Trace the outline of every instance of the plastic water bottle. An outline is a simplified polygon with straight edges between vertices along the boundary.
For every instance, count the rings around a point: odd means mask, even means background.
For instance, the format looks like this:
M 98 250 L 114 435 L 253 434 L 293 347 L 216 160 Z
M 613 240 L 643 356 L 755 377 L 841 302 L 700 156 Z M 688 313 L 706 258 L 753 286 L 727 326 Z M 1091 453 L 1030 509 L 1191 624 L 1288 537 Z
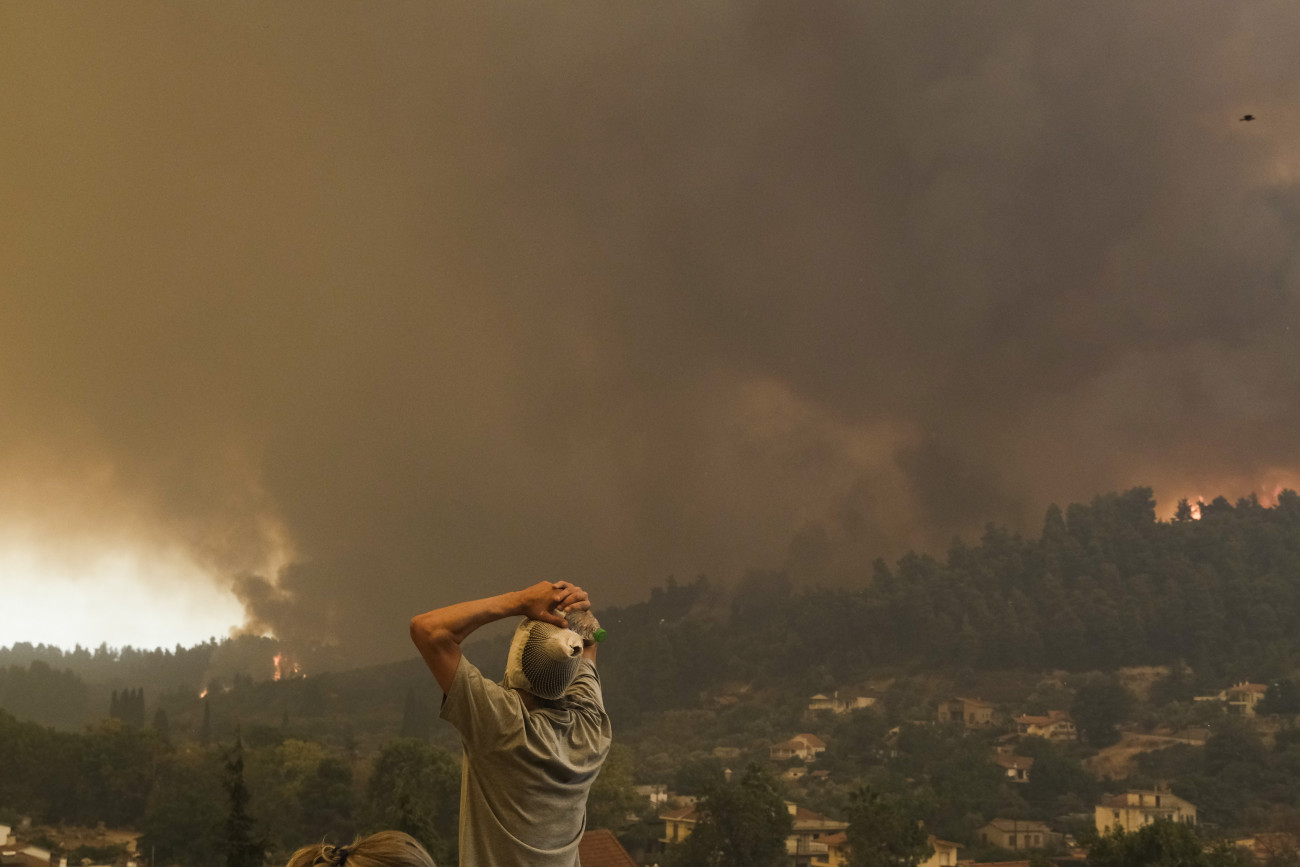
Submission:
M 577 609 L 566 612 L 560 612 L 560 616 L 564 617 L 568 623 L 570 629 L 576 632 L 586 641 L 603 642 L 607 635 L 606 629 L 602 628 L 593 614 L 588 609 Z

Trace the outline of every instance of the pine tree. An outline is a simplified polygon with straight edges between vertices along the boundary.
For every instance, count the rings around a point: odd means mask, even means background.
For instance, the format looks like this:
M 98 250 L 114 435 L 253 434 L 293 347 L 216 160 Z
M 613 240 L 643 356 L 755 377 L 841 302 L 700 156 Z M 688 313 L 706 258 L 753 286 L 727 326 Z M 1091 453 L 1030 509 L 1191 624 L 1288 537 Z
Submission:
M 224 783 L 229 803 L 229 810 L 224 827 L 223 839 L 226 867 L 262 867 L 265 860 L 266 848 L 264 842 L 256 836 L 254 821 L 248 811 L 249 794 L 243 775 L 244 765 L 242 739 L 237 730 L 235 745 L 226 755 Z

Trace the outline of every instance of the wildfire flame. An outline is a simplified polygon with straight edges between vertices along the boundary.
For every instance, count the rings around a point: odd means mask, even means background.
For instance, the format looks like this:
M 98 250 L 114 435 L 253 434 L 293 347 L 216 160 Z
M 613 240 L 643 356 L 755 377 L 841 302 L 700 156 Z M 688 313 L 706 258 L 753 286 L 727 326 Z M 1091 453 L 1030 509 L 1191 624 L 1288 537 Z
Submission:
M 206 698 L 209 689 L 205 688 L 199 693 L 199 698 L 202 699 Z
M 297 663 L 285 658 L 282 653 L 277 653 L 272 660 L 274 668 L 272 680 L 277 681 L 284 679 L 301 676 L 301 666 Z

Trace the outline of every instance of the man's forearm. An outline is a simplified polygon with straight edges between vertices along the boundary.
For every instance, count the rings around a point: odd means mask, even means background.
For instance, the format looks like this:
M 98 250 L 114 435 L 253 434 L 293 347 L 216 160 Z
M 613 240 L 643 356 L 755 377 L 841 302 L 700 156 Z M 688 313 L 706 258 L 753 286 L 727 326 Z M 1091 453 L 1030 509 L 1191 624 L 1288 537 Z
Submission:
M 523 614 L 524 608 L 520 593 L 516 591 L 487 598 L 459 603 L 430 611 L 413 618 L 410 625 L 412 640 L 419 646 L 449 639 L 459 646 L 476 629 L 494 621 Z

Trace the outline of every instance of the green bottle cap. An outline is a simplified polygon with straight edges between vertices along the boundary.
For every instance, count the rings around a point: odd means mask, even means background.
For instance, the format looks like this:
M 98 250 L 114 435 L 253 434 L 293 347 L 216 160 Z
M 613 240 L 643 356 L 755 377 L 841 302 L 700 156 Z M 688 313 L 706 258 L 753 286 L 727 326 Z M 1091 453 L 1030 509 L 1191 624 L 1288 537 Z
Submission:
M 595 642 L 603 642 L 608 634 L 604 628 L 599 627 L 593 632 L 592 637 Z

